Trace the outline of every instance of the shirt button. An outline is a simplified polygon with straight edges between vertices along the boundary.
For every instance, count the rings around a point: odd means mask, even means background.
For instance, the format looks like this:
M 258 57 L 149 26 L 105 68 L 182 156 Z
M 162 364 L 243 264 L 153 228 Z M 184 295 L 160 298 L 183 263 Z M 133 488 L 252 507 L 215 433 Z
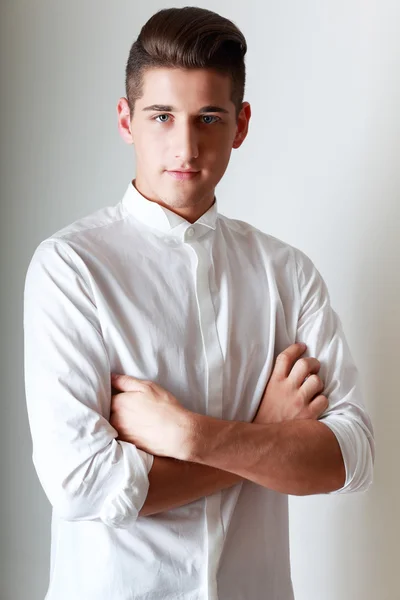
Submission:
M 187 230 L 187 236 L 191 238 L 192 237 L 193 237 L 195 232 L 194 229 L 195 228 L 189 227 Z

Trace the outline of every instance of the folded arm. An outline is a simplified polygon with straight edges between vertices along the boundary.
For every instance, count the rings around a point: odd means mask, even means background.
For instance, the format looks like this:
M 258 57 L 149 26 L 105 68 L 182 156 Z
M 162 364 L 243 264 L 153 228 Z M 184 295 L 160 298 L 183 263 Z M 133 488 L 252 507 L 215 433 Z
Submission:
M 338 316 L 332 308 L 326 284 L 310 259 L 300 251 L 296 251 L 297 277 L 297 289 L 299 310 L 296 340 L 306 343 L 308 355 L 317 358 L 321 364 L 319 375 L 325 385 L 323 393 L 329 400 L 328 406 L 318 421 L 308 420 L 296 420 L 275 424 L 260 424 L 224 421 L 190 413 L 187 428 L 189 432 L 186 459 L 226 470 L 278 491 L 291 494 L 340 493 L 366 490 L 371 485 L 375 450 L 372 424 L 364 405 L 358 374 Z
M 147 516 L 185 505 L 206 496 L 210 495 L 239 483 L 244 480 L 240 476 L 223 470 L 208 466 L 166 457 L 155 456 L 153 465 L 148 475 L 150 485 L 147 496 L 138 516 Z
M 279 423 L 286 420 L 303 419 L 316 420 L 328 406 L 328 399 L 321 394 L 324 385 L 317 375 L 321 364 L 314 358 L 302 358 L 306 346 L 299 344 L 292 344 L 278 356 L 253 422 L 260 424 Z M 152 469 L 149 474 L 150 486 L 148 496 L 140 514 L 145 515 L 150 514 L 188 503 L 201 496 L 211 494 L 246 479 L 253 479 L 251 474 L 243 470 L 242 476 L 202 464 L 156 456 Z M 129 423 L 133 423 L 135 428 L 148 429 L 132 412 L 132 407 L 141 406 L 140 413 L 142 418 L 144 406 L 136 394 L 130 395 L 137 385 L 132 377 L 118 377 L 119 390 L 125 390 L 125 400 L 121 402 L 121 395 L 112 400 L 112 421 L 114 426 L 130 441 Z M 205 449 L 209 445 L 207 428 L 199 434 L 199 427 L 193 427 Z M 155 416 L 159 405 L 157 402 L 149 407 L 149 417 L 154 425 Z M 157 390 L 162 393 L 158 385 L 156 390 L 154 384 L 144 387 L 146 393 L 157 394 Z M 164 400 L 173 404 L 174 400 L 169 395 L 164 393 Z M 210 420 L 210 424 L 222 425 L 220 420 Z M 329 437 L 335 441 L 335 436 L 325 428 Z M 339 463 L 343 471 L 343 463 L 339 450 Z M 250 448 L 250 460 L 254 460 L 255 456 Z M 211 444 L 216 441 L 210 429 L 212 439 Z M 161 424 L 165 431 L 165 423 L 164 418 Z M 203 424 L 207 423 L 207 419 L 201 419 Z M 233 422 L 224 422 L 230 427 Z M 251 434 L 256 430 L 248 429 Z M 234 448 L 238 446 L 235 439 Z M 228 450 L 229 456 L 233 454 Z
M 138 402 L 115 398 L 116 415 L 125 414 L 132 425 L 125 432 L 139 447 L 158 455 L 171 457 L 221 469 L 281 492 L 293 494 L 336 493 L 367 490 L 372 480 L 374 453 L 374 442 L 372 425 L 364 406 L 358 375 L 338 317 L 331 307 L 326 286 L 310 259 L 299 252 L 297 303 L 299 308 L 296 338 L 306 344 L 308 353 L 319 361 L 321 366 L 319 375 L 324 383 L 323 393 L 327 400 L 324 410 L 317 422 L 309 419 L 267 424 L 227 421 L 193 413 L 183 409 L 169 393 L 153 383 L 122 379 L 120 389 L 137 394 Z
M 90 277 L 83 262 L 71 247 L 59 240 L 47 240 L 38 247 L 30 263 L 25 282 L 24 307 L 24 350 L 26 398 L 33 445 L 33 459 L 39 479 L 50 502 L 59 516 L 67 520 L 87 520 L 102 521 L 110 527 L 127 527 L 139 516 L 145 516 L 183 505 L 242 481 L 241 477 L 213 468 L 168 458 L 155 457 L 141 450 L 131 443 L 117 439 L 118 433 L 109 423 L 111 390 L 110 367 L 90 286 Z
M 39 479 L 49 500 L 57 514 L 67 520 L 100 520 L 112 527 L 126 527 L 135 520 L 147 494 L 149 485 L 148 474 L 154 457 L 132 444 L 117 440 L 117 432 L 109 423 L 111 391 L 110 367 L 90 286 L 90 277 L 83 262 L 70 246 L 59 240 L 47 240 L 38 247 L 29 266 L 25 283 L 24 306 L 24 349 L 26 398 L 33 445 L 33 459 Z
M 334 434 L 325 425 L 318 421 L 306 420 L 287 421 L 283 423 L 264 425 L 251 423 L 226 421 L 192 413 L 189 429 L 192 433 L 188 447 L 188 459 L 197 463 L 223 469 L 263 486 L 282 493 L 298 495 L 325 493 L 341 488 L 345 482 L 345 470 L 339 445 Z
M 191 413 L 190 428 L 192 432 L 190 461 L 156 456 L 149 477 L 150 485 L 148 494 L 140 515 L 145 516 L 174 508 L 229 487 L 243 480 L 248 480 L 283 493 L 298 495 L 325 493 L 341 488 L 345 481 L 345 469 L 339 445 L 333 432 L 317 420 L 296 420 L 278 424 L 264 425 L 222 420 Z

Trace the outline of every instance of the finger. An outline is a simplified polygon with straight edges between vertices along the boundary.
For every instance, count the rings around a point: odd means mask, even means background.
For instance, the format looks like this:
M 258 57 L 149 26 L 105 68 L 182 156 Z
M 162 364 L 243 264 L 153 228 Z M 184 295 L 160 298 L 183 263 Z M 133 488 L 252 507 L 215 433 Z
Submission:
M 316 395 L 321 393 L 324 388 L 324 384 L 320 377 L 315 374 L 311 374 L 304 382 L 301 387 L 301 391 L 302 390 L 306 397 L 307 401 L 311 402 Z
M 322 395 L 318 395 L 309 405 L 309 409 L 311 417 L 317 419 L 327 410 L 329 406 L 329 402 L 326 396 Z
M 116 390 L 129 392 L 138 391 L 142 391 L 143 387 L 143 381 L 135 378 L 131 376 L 120 374 L 111 374 L 111 381 L 112 385 Z
M 309 375 L 318 373 L 320 369 L 320 363 L 317 358 L 311 357 L 303 358 L 298 359 L 294 365 L 290 373 L 289 377 L 297 387 L 300 387 L 304 381 Z
M 120 410 L 124 403 L 124 393 L 117 393 L 111 397 L 110 409 L 110 413 Z
M 282 352 L 277 356 L 273 372 L 273 375 L 281 379 L 288 377 L 293 365 L 301 356 L 305 351 L 307 347 L 304 343 L 296 343 L 291 345 Z

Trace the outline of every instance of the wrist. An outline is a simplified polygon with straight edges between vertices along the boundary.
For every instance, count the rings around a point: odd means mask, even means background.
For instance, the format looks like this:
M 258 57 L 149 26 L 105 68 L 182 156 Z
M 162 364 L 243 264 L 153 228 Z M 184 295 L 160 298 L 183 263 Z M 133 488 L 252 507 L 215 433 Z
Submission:
M 180 415 L 180 417 L 177 423 L 178 428 L 177 431 L 177 440 L 179 440 L 174 456 L 177 459 L 188 462 L 194 462 L 196 442 L 197 436 L 195 432 L 198 427 L 198 417 L 202 416 L 186 409 L 184 409 Z
M 186 456 L 185 460 L 220 468 L 219 464 L 213 464 L 213 460 L 225 445 L 228 445 L 232 437 L 236 437 L 236 430 L 238 423 L 234 421 L 223 420 L 215 417 L 194 413 L 190 413 L 187 417 L 187 434 L 186 438 L 187 442 L 185 446 Z
M 178 458 L 185 461 L 192 462 L 200 462 L 199 460 L 205 440 L 205 421 L 210 418 L 192 411 L 185 410 L 180 422 L 181 434 L 180 454 Z

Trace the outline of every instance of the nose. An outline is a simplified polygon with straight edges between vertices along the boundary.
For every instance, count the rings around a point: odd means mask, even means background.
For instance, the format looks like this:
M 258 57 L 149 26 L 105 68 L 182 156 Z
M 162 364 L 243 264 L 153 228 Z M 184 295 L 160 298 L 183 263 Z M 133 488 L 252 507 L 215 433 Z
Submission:
M 194 125 L 188 122 L 183 122 L 175 126 L 175 138 L 174 142 L 175 154 L 175 158 L 177 158 L 183 163 L 189 162 L 198 156 L 198 135 Z

